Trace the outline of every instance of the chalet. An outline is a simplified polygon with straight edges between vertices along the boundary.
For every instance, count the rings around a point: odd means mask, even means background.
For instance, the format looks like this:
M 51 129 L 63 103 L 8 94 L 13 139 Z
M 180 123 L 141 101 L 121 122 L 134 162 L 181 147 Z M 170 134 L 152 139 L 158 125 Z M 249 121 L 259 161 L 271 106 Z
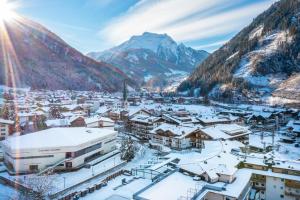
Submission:
M 133 97 L 128 97 L 127 100 L 129 104 L 130 105 L 135 106 L 141 103 L 141 97 L 137 96 L 131 96 Z
M 65 105 L 61 106 L 62 111 L 65 112 L 74 112 L 72 113 L 79 112 L 84 112 L 84 108 L 81 106 L 76 104 L 73 104 L 69 105 Z
M 199 120 L 199 123 L 204 126 L 209 126 L 219 124 L 226 124 L 237 123 L 241 122 L 241 118 L 236 116 L 228 115 L 230 116 L 218 115 L 202 115 L 198 117 L 197 116 L 197 120 Z
M 134 111 L 129 113 L 129 117 L 132 118 L 137 115 L 151 116 L 151 112 L 145 109 L 138 109 L 140 110 L 136 110 Z
M 25 124 L 31 122 L 32 122 L 37 118 L 42 117 L 46 117 L 44 113 L 40 111 L 35 111 L 37 112 L 20 113 L 16 114 L 18 115 L 20 124 Z
M 161 117 L 157 117 L 141 115 L 137 115 L 132 118 L 129 119 L 130 129 L 131 133 L 133 133 L 140 137 L 149 139 L 149 135 L 150 131 L 158 126 L 164 121 Z
M 260 132 L 258 133 L 254 133 L 249 135 L 249 143 L 248 145 L 251 151 L 258 152 L 268 152 L 272 150 L 272 134 L 269 132 Z
M 0 140 L 3 140 L 8 136 L 14 133 L 15 129 L 15 123 L 14 121 L 2 119 L 0 117 Z
M 50 108 L 51 107 L 38 107 L 34 110 L 37 112 L 41 112 L 42 113 L 47 117 L 49 116 Z
M 96 112 L 97 115 L 104 116 L 108 116 L 108 112 L 112 109 L 110 109 L 105 106 L 101 106 L 101 108 L 100 106 Z
M 157 143 L 171 148 L 178 149 L 184 149 L 193 147 L 196 148 L 200 148 L 202 143 L 201 144 L 201 140 L 200 136 L 201 136 L 199 129 L 201 128 L 198 126 L 180 126 L 172 124 L 162 123 L 164 124 L 162 124 L 151 131 L 150 132 L 151 144 Z
M 295 136 L 300 137 L 300 120 L 290 120 L 286 126 L 289 132 L 294 134 Z
M 84 117 L 80 116 L 75 116 L 71 118 L 70 117 L 69 124 L 70 122 L 70 127 L 85 127 L 86 125 Z
M 116 121 L 120 120 L 121 116 L 121 110 L 117 109 L 113 109 L 109 111 L 108 111 L 107 115 L 111 120 Z
M 70 125 L 69 119 L 49 119 L 51 120 L 46 120 L 46 122 L 45 122 L 48 128 L 64 127 L 69 127 Z
M 247 121 L 252 124 L 267 124 L 272 118 L 272 114 L 274 113 L 268 112 L 253 112 L 250 116 Z
M 201 139 L 206 140 L 221 140 L 219 139 L 226 140 L 237 140 L 244 143 L 248 142 L 248 137 L 250 133 L 250 132 L 247 127 L 242 126 L 235 124 L 220 124 L 216 125 L 202 128 L 200 129 L 201 135 L 202 133 Z
M 114 121 L 109 118 L 98 116 L 92 116 L 94 117 L 86 118 L 85 119 L 86 127 L 91 128 L 103 128 L 114 129 L 114 123 L 115 125 Z

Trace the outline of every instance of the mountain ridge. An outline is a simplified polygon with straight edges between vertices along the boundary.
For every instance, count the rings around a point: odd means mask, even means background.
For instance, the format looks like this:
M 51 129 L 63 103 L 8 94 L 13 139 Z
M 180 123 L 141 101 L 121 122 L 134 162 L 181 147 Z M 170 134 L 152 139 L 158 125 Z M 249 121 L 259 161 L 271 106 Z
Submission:
M 183 92 L 195 95 L 195 93 L 225 99 L 239 98 L 243 100 L 264 97 L 271 98 L 277 95 L 276 91 L 280 84 L 284 84 L 293 74 L 300 72 L 300 57 L 299 53 L 300 47 L 299 37 L 300 11 L 300 2 L 292 0 L 282 0 L 275 3 L 267 10 L 255 18 L 252 23 L 243 29 L 228 42 L 219 49 L 213 53 L 202 63 L 195 70 L 177 89 L 178 92 Z
M 1 32 L 3 39 L 5 33 L 8 40 L 0 40 L 0 47 L 3 52 L 8 52 L 7 55 L 0 54 L 1 61 L 0 62 L 1 67 L 0 84 L 9 86 L 24 87 L 30 87 L 34 89 L 57 89 L 80 90 L 90 90 L 119 91 L 124 79 L 128 80 L 129 84 L 134 86 L 134 82 L 128 78 L 126 74 L 117 68 L 107 63 L 96 61 L 84 55 L 69 45 L 62 39 L 52 32 L 40 24 L 26 18 L 20 17 L 11 22 L 7 22 L 0 28 L 4 29 Z

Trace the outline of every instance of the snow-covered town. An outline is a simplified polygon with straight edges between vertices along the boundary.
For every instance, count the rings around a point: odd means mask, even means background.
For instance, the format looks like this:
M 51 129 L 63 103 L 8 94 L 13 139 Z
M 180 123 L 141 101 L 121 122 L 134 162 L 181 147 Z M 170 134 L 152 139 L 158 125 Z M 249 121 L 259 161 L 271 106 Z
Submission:
M 165 97 L 158 93 L 137 92 L 128 92 L 125 84 L 123 93 L 107 94 L 96 92 L 54 91 L 41 90 L 35 91 L 21 89 L 16 91 L 6 89 L 2 91 L 4 97 L 1 101 L 1 154 L 0 195 L 9 199 L 25 199 L 30 196 L 37 198 L 58 199 L 106 199 L 110 200 L 121 199 L 175 199 L 186 200 L 195 199 L 199 200 L 210 199 L 247 199 L 252 200 L 275 199 L 298 199 L 300 195 L 300 117 L 298 109 L 282 107 L 250 105 L 243 104 L 237 105 L 220 103 L 199 98 L 175 97 Z
M 300 0 L 111 0 L 0 0 L 0 200 L 300 200 Z

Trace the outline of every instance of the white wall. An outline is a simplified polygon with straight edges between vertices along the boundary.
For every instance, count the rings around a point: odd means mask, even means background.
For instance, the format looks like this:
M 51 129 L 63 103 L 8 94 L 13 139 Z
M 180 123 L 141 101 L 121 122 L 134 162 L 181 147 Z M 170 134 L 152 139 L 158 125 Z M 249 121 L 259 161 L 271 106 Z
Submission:
M 103 154 L 110 152 L 114 150 L 116 141 L 105 144 L 105 142 L 116 138 L 117 134 L 116 133 L 88 144 L 83 144 L 79 146 L 75 147 L 64 148 L 62 147 L 52 148 L 48 150 L 46 149 L 32 149 L 18 152 L 12 152 L 4 146 L 3 150 L 11 155 L 11 156 L 16 157 L 42 156 L 43 155 L 53 155 L 53 157 L 40 158 L 20 159 L 14 159 L 4 153 L 4 159 L 8 161 L 13 165 L 15 170 L 21 172 L 29 172 L 29 165 L 38 165 L 39 170 L 42 170 L 61 161 L 65 159 L 66 152 L 75 152 L 81 149 L 91 146 L 100 142 L 102 142 L 102 147 L 93 151 L 73 159 L 69 161 L 72 162 L 72 167 L 76 167 L 84 163 L 84 159 L 89 156 L 98 152 L 103 152 Z M 63 166 L 58 168 L 64 168 Z
M 266 199 L 269 200 L 281 200 L 286 199 L 285 195 L 284 194 L 285 188 L 285 184 L 284 179 L 272 177 L 267 176 L 266 179 Z M 284 197 L 283 198 L 279 195 L 284 195 Z

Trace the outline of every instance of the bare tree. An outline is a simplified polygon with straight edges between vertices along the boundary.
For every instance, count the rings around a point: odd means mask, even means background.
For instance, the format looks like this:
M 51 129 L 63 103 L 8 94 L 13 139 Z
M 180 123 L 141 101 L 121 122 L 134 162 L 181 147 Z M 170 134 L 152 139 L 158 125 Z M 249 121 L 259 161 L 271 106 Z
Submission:
M 25 177 L 21 182 L 24 186 L 28 188 L 29 189 L 22 190 L 20 194 L 18 199 L 21 200 L 39 200 L 46 199 L 48 195 L 54 188 L 54 177 L 46 174 L 47 175 L 39 176 L 35 176 Z

